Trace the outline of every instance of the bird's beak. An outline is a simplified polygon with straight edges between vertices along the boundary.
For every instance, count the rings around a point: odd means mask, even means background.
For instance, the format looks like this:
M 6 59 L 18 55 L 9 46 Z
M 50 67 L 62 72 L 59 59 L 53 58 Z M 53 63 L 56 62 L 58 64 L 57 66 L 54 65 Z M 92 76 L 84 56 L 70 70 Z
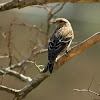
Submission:
M 54 24 L 57 22 L 55 21 L 51 22 Z
M 49 24 L 55 24 L 57 22 L 54 20 L 49 22 L 51 23 Z

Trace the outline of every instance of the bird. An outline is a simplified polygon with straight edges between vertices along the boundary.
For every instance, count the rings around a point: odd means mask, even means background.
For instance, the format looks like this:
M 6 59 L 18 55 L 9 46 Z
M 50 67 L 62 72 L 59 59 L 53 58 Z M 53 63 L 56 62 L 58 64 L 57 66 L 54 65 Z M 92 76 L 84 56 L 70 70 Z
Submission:
M 66 52 L 68 52 L 68 50 L 74 37 L 73 29 L 72 28 L 71 24 L 67 19 L 63 18 L 58 18 L 56 19 L 50 23 L 53 24 L 57 27 L 56 28 L 53 32 L 50 38 L 48 48 L 48 63 L 46 67 L 44 68 L 42 72 L 44 73 L 48 71 L 51 73 L 49 74 L 52 74 L 55 61 L 58 55 L 66 48 Z

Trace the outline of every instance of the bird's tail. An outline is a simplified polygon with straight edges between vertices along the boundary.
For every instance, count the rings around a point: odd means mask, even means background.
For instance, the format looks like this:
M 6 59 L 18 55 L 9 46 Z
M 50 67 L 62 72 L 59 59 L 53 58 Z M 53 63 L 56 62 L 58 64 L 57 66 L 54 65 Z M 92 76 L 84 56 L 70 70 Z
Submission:
M 52 74 L 54 63 L 48 63 L 44 70 L 43 69 L 43 73 L 47 72 L 49 69 L 50 74 Z

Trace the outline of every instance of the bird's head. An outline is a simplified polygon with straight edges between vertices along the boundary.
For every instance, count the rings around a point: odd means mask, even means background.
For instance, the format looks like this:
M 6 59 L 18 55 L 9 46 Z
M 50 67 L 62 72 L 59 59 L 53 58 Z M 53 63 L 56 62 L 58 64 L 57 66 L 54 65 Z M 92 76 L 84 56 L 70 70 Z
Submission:
M 69 25 L 70 23 L 67 19 L 63 18 L 58 18 L 53 21 L 51 21 L 51 24 L 54 24 L 58 27 L 60 27 L 64 25 Z

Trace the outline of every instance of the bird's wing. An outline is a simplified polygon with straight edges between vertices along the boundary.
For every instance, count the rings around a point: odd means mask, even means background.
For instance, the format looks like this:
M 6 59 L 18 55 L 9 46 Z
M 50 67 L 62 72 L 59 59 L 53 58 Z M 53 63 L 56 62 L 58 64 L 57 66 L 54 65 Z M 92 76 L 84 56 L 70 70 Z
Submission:
M 55 36 L 58 40 L 59 40 L 57 44 L 59 44 L 59 42 L 67 43 L 73 39 L 74 38 L 73 31 L 71 26 L 67 27 L 63 27 L 57 30 L 59 31 L 56 31 Z M 53 40 L 55 39 L 50 39 Z
M 69 45 L 71 40 L 72 40 L 72 32 L 71 34 L 72 30 L 67 30 L 67 27 L 65 30 L 65 27 L 63 31 L 63 29 L 59 29 L 58 32 L 56 29 L 56 33 L 53 33 L 53 36 L 50 38 L 48 50 L 48 60 L 50 61 L 54 61 L 58 55 L 66 46 L 67 45 L 68 46 Z

